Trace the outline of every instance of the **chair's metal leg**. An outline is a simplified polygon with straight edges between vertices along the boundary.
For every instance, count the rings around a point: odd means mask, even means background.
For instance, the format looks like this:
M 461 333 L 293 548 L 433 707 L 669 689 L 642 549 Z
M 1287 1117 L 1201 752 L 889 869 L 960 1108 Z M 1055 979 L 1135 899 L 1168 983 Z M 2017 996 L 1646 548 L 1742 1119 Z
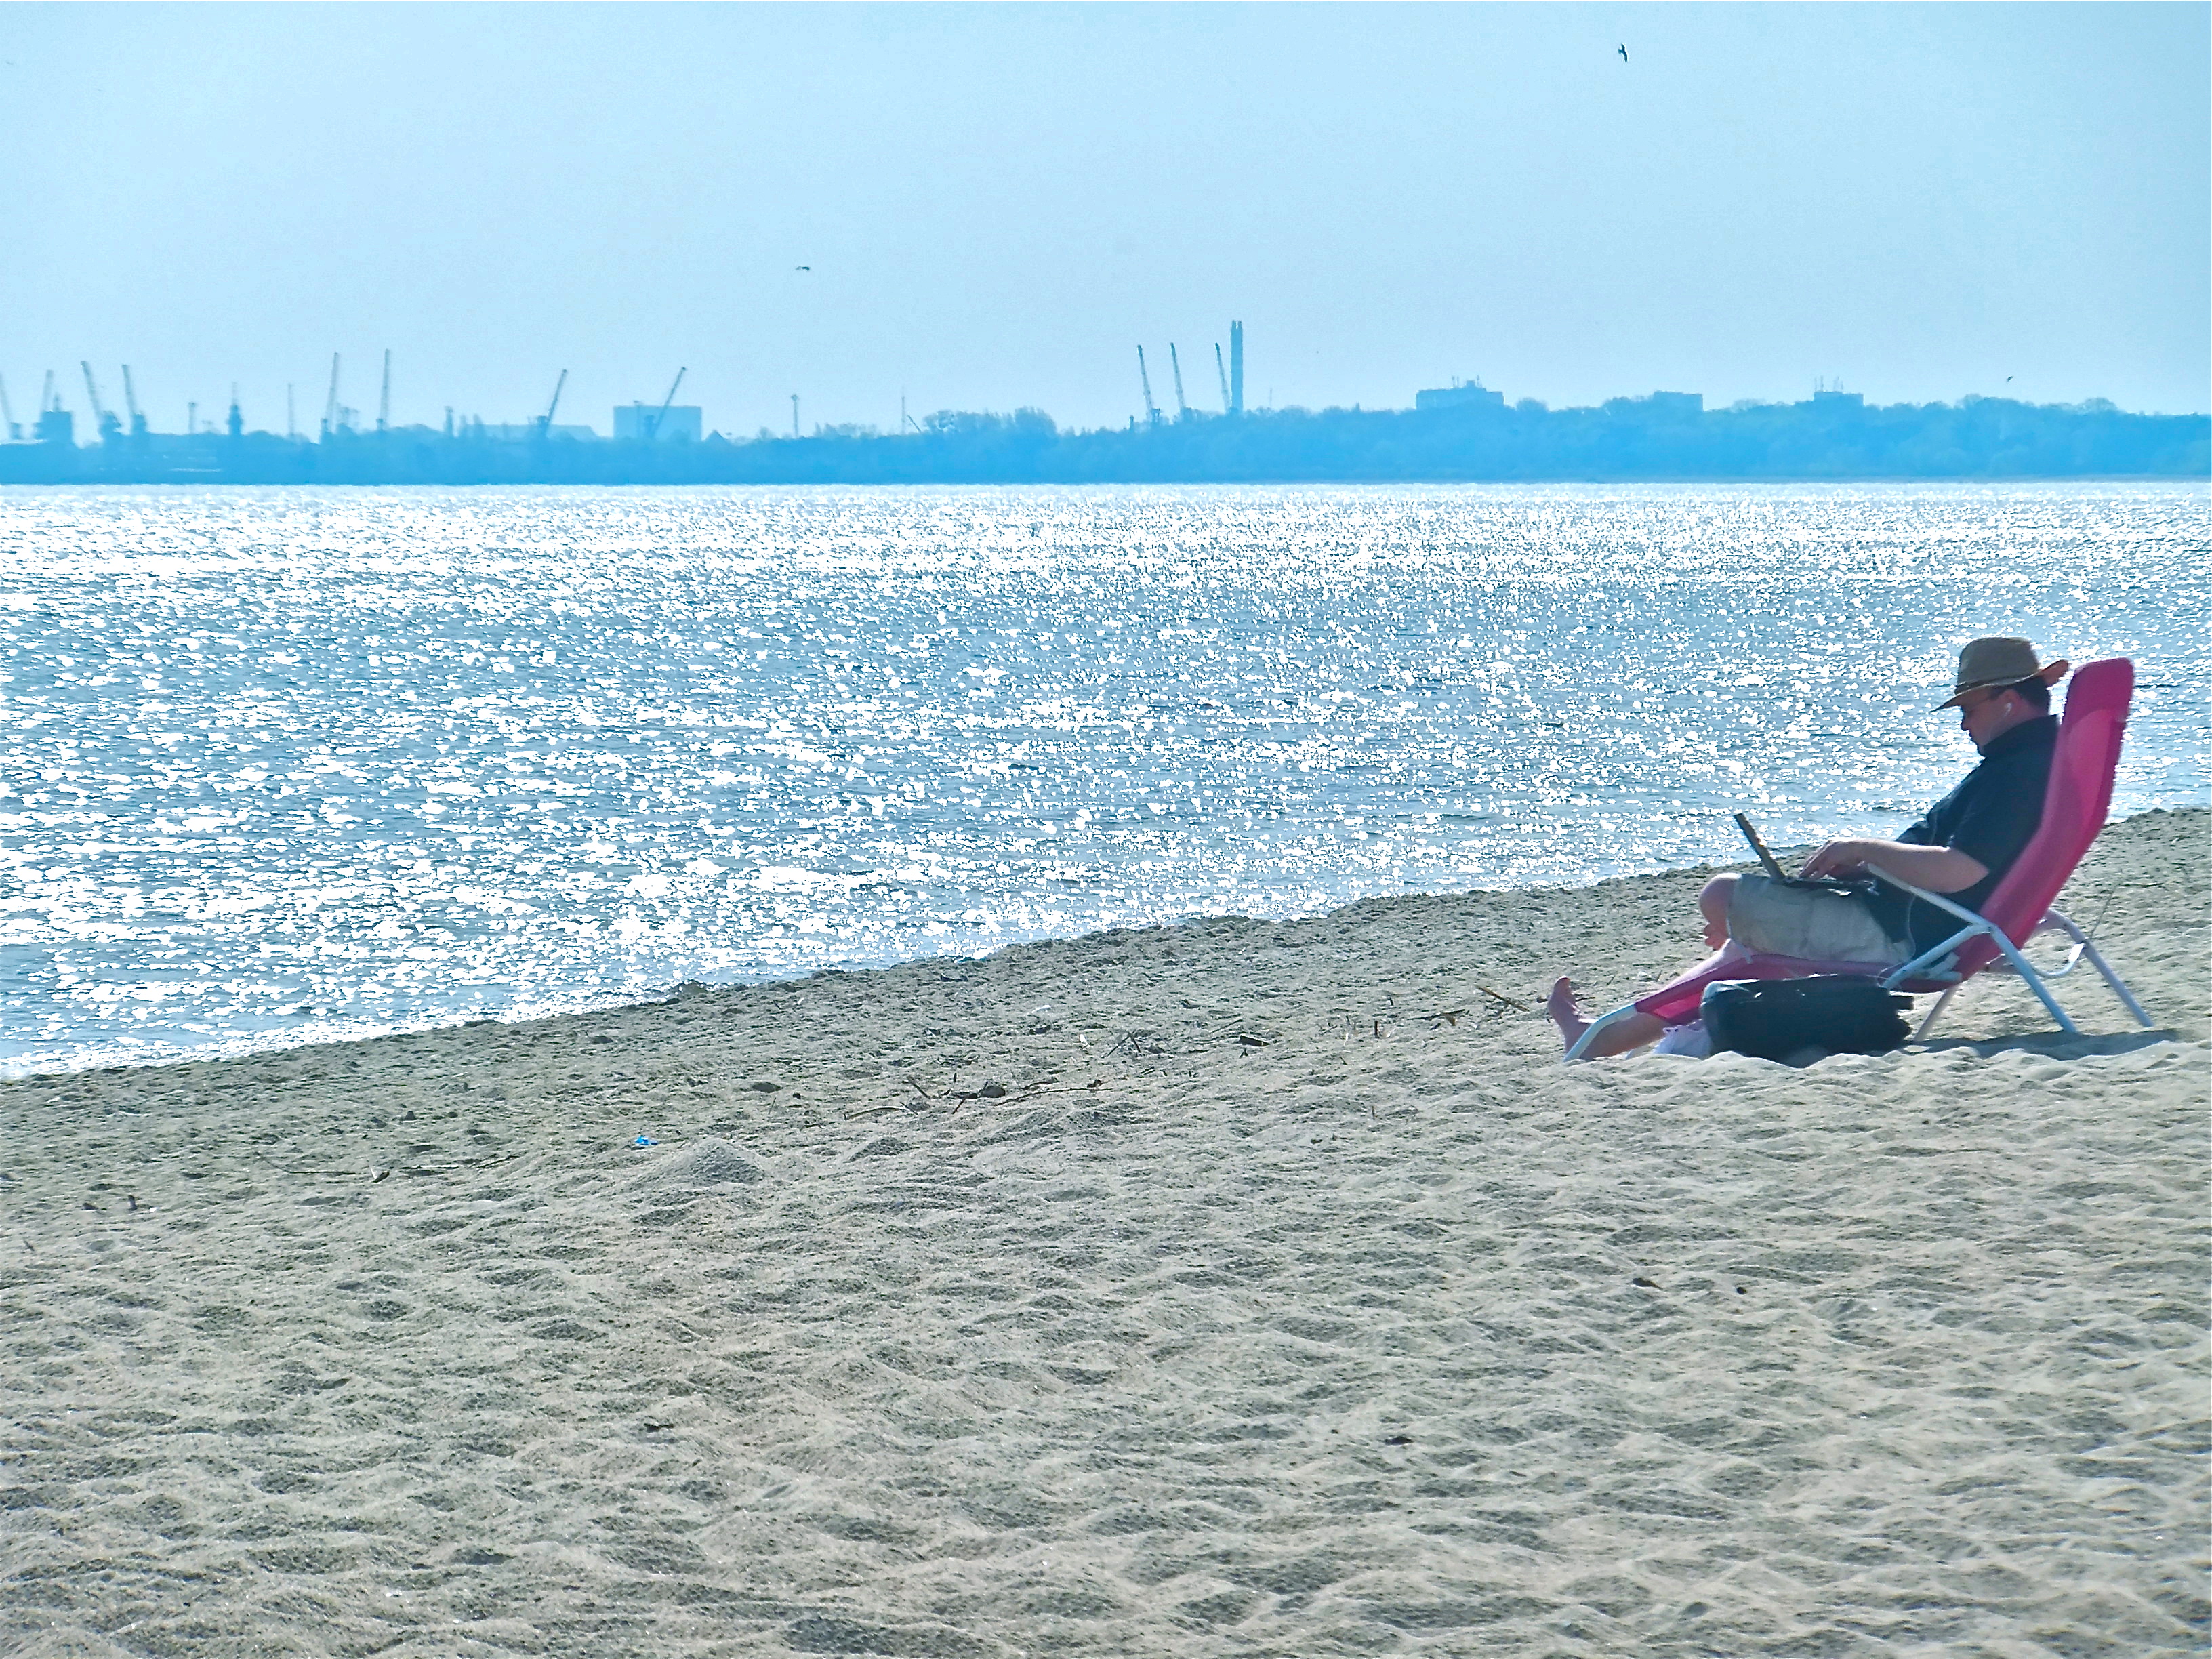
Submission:
M 1915 1031 L 1911 1040 L 1915 1042 L 1923 1041 L 1960 987 L 1956 983 L 1945 989 Z
M 1632 1002 L 1609 1012 L 1592 1021 L 1563 1057 L 1563 1063 L 1573 1063 L 1583 1059 L 1585 1052 L 1601 1031 L 1637 1012 L 1636 1005 Z
M 2035 994 L 2059 1024 L 2063 1032 L 2069 1036 L 2077 1036 L 2082 1035 L 2058 1004 L 2042 980 L 2016 947 L 1997 930 L 1992 929 L 1990 936 L 2000 948 L 2016 972 Z
M 2154 1023 L 2117 974 L 2111 969 L 2094 946 L 2084 941 L 2081 947 L 2083 954 L 2097 969 L 2118 999 L 2143 1027 L 2151 1028 Z
M 2023 948 L 2046 932 L 2060 932 L 2073 941 L 2062 966 L 2042 970 L 2046 981 L 2069 975 L 2078 965 L 2087 944 L 2087 939 L 2080 928 L 2061 913 L 2054 909 L 2047 912 L 2027 940 L 2021 941 Z
M 2133 1017 L 2147 1029 L 2154 1024 L 2133 994 L 2075 924 L 2055 909 L 2048 912 L 2041 927 L 2056 928 L 2066 933 L 2075 943 L 2075 957 L 2087 957 Z

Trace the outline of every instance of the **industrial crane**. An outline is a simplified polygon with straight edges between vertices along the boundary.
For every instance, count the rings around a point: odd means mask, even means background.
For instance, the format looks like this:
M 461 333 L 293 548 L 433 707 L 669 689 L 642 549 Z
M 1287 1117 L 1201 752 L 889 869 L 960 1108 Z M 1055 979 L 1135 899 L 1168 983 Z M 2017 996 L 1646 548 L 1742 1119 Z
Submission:
M 1214 345 L 1217 359 L 1217 368 L 1219 378 L 1222 404 L 1224 415 L 1231 413 L 1231 393 L 1227 371 L 1224 364 L 1220 344 L 1217 342 Z
M 1185 398 L 1177 350 L 1175 343 L 1170 342 L 1171 368 L 1175 392 L 1179 410 L 1179 420 L 1188 421 L 1191 412 Z
M 112 441 L 121 432 L 121 421 L 113 413 L 103 406 L 88 361 L 81 360 L 81 365 L 99 435 L 102 442 Z
M 382 377 L 379 410 L 375 429 L 378 434 L 386 434 L 389 427 L 391 373 L 391 351 L 386 348 L 383 354 Z
M 321 438 L 326 441 L 336 428 L 338 416 L 338 403 L 340 355 L 334 352 L 325 408 L 321 424 Z
M 1137 353 L 1147 422 L 1148 425 L 1156 428 L 1160 424 L 1161 417 L 1150 389 L 1149 376 L 1141 344 L 1138 344 Z
M 72 441 L 70 416 L 64 409 L 55 386 L 55 374 L 50 369 L 46 372 L 40 398 L 39 416 L 34 429 L 39 441 L 65 444 Z
M 680 368 L 662 404 L 657 411 L 644 435 L 646 442 L 657 441 L 658 433 L 688 368 Z
M 134 440 L 143 440 L 148 434 L 148 422 L 137 401 L 131 368 L 128 363 L 122 365 L 122 374 L 130 419 L 130 434 Z
M 0 377 L 0 422 L 4 422 L 4 428 L 7 440 L 10 441 L 20 441 L 22 432 L 14 419 L 12 409 L 7 398 L 3 377 Z
M 538 435 L 541 441 L 549 440 L 553 422 L 562 392 L 568 370 L 565 368 L 561 371 L 546 413 L 538 423 Z

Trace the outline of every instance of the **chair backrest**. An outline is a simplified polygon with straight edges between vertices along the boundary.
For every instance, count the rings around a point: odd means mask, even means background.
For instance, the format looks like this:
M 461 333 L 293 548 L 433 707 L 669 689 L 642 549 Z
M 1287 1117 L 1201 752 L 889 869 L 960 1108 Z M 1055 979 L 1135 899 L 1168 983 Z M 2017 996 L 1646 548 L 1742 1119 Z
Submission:
M 2039 830 L 1984 904 L 1981 913 L 2019 946 L 2025 944 L 2106 823 L 2134 684 L 2133 664 L 2124 658 L 2087 664 L 2074 673 L 2069 684 Z M 1993 943 L 1979 937 L 1960 950 L 1958 966 L 1964 974 L 1977 971 L 2000 954 Z

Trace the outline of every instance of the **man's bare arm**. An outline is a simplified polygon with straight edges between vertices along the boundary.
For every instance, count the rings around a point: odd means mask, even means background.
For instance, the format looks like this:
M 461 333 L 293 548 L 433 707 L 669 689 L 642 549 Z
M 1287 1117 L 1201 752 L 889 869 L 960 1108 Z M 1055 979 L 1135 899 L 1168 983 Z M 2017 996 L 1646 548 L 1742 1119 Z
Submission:
M 1832 842 L 1817 849 L 1802 872 L 1806 878 L 1856 875 L 1869 863 L 1930 892 L 1947 893 L 1964 890 L 1987 878 L 1987 867 L 1969 855 L 1954 849 L 1856 837 Z

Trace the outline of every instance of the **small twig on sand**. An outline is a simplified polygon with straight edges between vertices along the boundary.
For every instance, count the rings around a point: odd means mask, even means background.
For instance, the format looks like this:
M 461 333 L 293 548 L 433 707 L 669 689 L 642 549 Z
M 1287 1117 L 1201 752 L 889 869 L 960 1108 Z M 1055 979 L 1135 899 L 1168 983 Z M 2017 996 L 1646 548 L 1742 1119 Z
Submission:
M 1478 984 L 1476 988 L 1501 1004 L 1524 1013 L 1532 1012 L 1528 1005 L 1504 995 L 1487 987 Z
M 452 1174 L 484 1170 L 510 1163 L 526 1155 L 526 1148 L 484 1158 L 435 1165 L 385 1166 L 370 1164 L 365 1171 L 359 1169 L 301 1168 L 283 1164 L 258 1149 L 252 1149 L 250 1155 L 290 1176 L 310 1180 L 366 1180 L 370 1185 L 395 1175 L 410 1176 Z

